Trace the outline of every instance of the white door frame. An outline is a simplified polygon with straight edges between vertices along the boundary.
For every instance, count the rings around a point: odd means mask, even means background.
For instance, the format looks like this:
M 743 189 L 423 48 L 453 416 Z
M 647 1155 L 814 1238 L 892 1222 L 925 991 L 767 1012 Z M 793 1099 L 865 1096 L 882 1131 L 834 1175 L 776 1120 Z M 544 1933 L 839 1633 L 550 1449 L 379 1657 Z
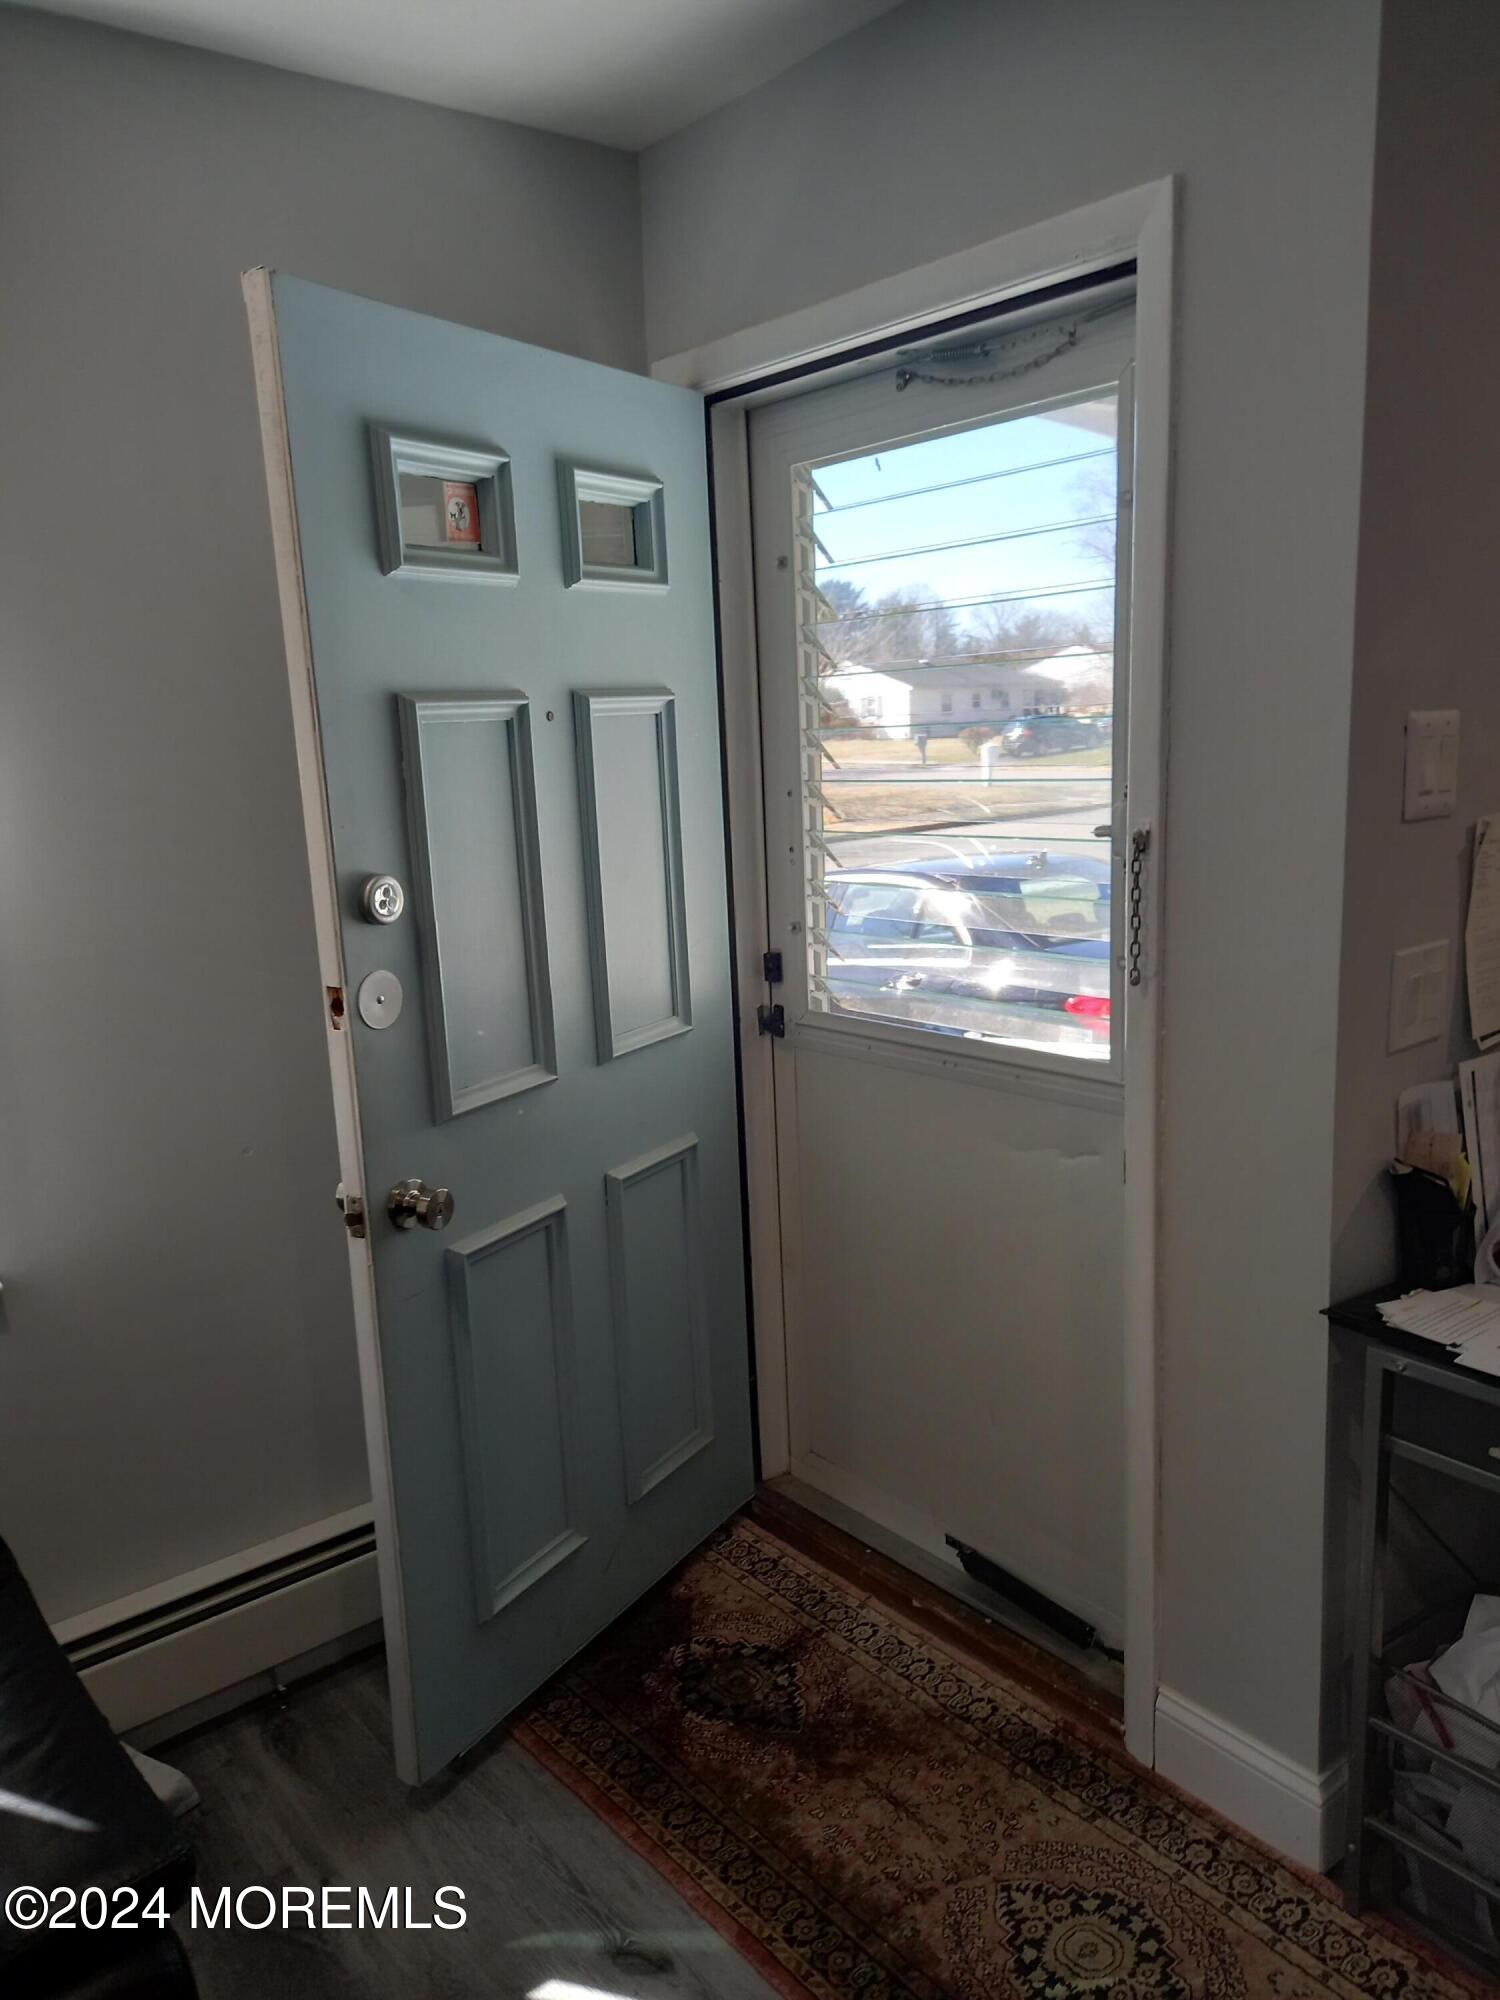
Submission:
M 1134 992 L 1125 1059 L 1124 1339 L 1125 1439 L 1125 1743 L 1140 1762 L 1153 1765 L 1157 1687 L 1158 1409 L 1158 1129 L 1167 714 L 1166 605 L 1170 516 L 1175 184 L 1168 177 L 654 364 L 652 375 L 717 398 L 709 414 L 721 634 L 723 709 L 759 1426 L 763 1477 L 773 1477 L 789 1465 L 782 1238 L 777 1190 L 777 1110 L 770 1040 L 758 1032 L 767 903 L 747 424 L 749 407 L 778 394 L 775 386 L 747 389 L 774 374 L 821 364 L 831 382 L 852 349 L 1132 259 L 1136 263 L 1135 469 L 1131 571 L 1131 712 L 1126 771 L 1129 829 L 1151 831 L 1144 887 L 1145 946 L 1142 985 Z

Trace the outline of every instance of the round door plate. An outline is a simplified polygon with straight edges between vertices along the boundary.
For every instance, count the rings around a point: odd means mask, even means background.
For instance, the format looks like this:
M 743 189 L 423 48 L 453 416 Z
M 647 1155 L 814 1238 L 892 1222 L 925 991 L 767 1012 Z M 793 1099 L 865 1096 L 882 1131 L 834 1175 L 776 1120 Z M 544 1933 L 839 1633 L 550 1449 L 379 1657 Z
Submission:
M 360 1016 L 366 1025 L 377 1030 L 392 1027 L 400 1017 L 404 999 L 403 987 L 397 976 L 388 970 L 375 970 L 367 976 L 358 988 L 357 1003 Z

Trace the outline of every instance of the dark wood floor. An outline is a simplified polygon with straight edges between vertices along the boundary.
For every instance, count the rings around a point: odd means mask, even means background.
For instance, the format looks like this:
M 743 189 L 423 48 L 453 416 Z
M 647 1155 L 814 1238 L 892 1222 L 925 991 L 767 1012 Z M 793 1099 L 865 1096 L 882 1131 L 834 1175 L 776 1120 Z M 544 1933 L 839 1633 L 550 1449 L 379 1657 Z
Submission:
M 456 1775 L 414 1794 L 395 1779 L 388 1736 L 383 1664 L 372 1658 L 293 1690 L 286 1707 L 249 1709 L 157 1751 L 190 1775 L 204 1802 L 193 1819 L 202 1888 L 209 1893 L 255 1883 L 413 1888 L 415 1906 L 426 1912 L 436 1887 L 449 1883 L 463 1889 L 468 1920 L 462 1931 L 281 1931 L 183 1932 L 205 2000 L 303 2000 L 303 1996 L 359 1996 L 365 2000 L 688 2000 L 772 2000 L 772 1989 L 638 1856 L 516 1745 L 503 1739 Z

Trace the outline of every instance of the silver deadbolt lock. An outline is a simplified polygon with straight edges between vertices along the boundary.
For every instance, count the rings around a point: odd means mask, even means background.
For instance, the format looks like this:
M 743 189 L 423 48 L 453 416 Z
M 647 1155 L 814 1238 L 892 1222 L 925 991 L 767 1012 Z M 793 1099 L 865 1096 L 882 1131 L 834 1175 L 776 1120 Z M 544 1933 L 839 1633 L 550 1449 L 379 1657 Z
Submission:
M 418 1226 L 435 1231 L 445 1229 L 453 1217 L 454 1203 L 451 1191 L 445 1188 L 430 1189 L 420 1178 L 410 1178 L 399 1182 L 391 1188 L 387 1203 L 388 1214 L 397 1229 L 408 1230 Z
M 405 893 L 398 879 L 388 874 L 367 876 L 361 887 L 360 896 L 361 912 L 367 921 L 378 924 L 393 924 L 402 915 L 405 905 Z

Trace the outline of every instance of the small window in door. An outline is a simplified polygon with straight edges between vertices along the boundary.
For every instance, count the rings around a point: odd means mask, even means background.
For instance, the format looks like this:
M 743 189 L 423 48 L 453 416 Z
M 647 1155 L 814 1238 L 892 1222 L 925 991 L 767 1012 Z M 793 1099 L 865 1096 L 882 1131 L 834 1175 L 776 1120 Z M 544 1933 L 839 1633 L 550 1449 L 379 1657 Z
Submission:
M 665 518 L 662 481 L 649 476 L 598 471 L 564 461 L 558 467 L 563 542 L 564 582 L 569 587 L 665 588 L 667 581 Z
M 403 471 L 399 476 L 399 490 L 403 547 L 411 549 L 455 548 L 476 552 L 482 546 L 478 492 L 476 482 L 447 480 L 435 475 Z
M 509 458 L 501 451 L 395 435 L 384 427 L 372 426 L 370 435 L 376 488 L 376 515 L 381 567 L 388 576 L 401 573 L 513 582 L 518 572 Z
M 1115 791 L 1114 704 L 1117 392 L 1106 389 L 876 451 L 795 469 L 800 572 L 811 581 L 800 620 L 810 1005 L 814 1011 L 1017 1051 L 1030 1059 L 1108 1062 L 1119 965 L 1110 828 Z M 911 690 L 905 728 L 862 732 L 842 691 L 874 672 Z
M 579 505 L 580 537 L 583 562 L 588 565 L 620 569 L 635 569 L 638 565 L 635 508 L 620 503 L 598 500 L 580 500 Z

